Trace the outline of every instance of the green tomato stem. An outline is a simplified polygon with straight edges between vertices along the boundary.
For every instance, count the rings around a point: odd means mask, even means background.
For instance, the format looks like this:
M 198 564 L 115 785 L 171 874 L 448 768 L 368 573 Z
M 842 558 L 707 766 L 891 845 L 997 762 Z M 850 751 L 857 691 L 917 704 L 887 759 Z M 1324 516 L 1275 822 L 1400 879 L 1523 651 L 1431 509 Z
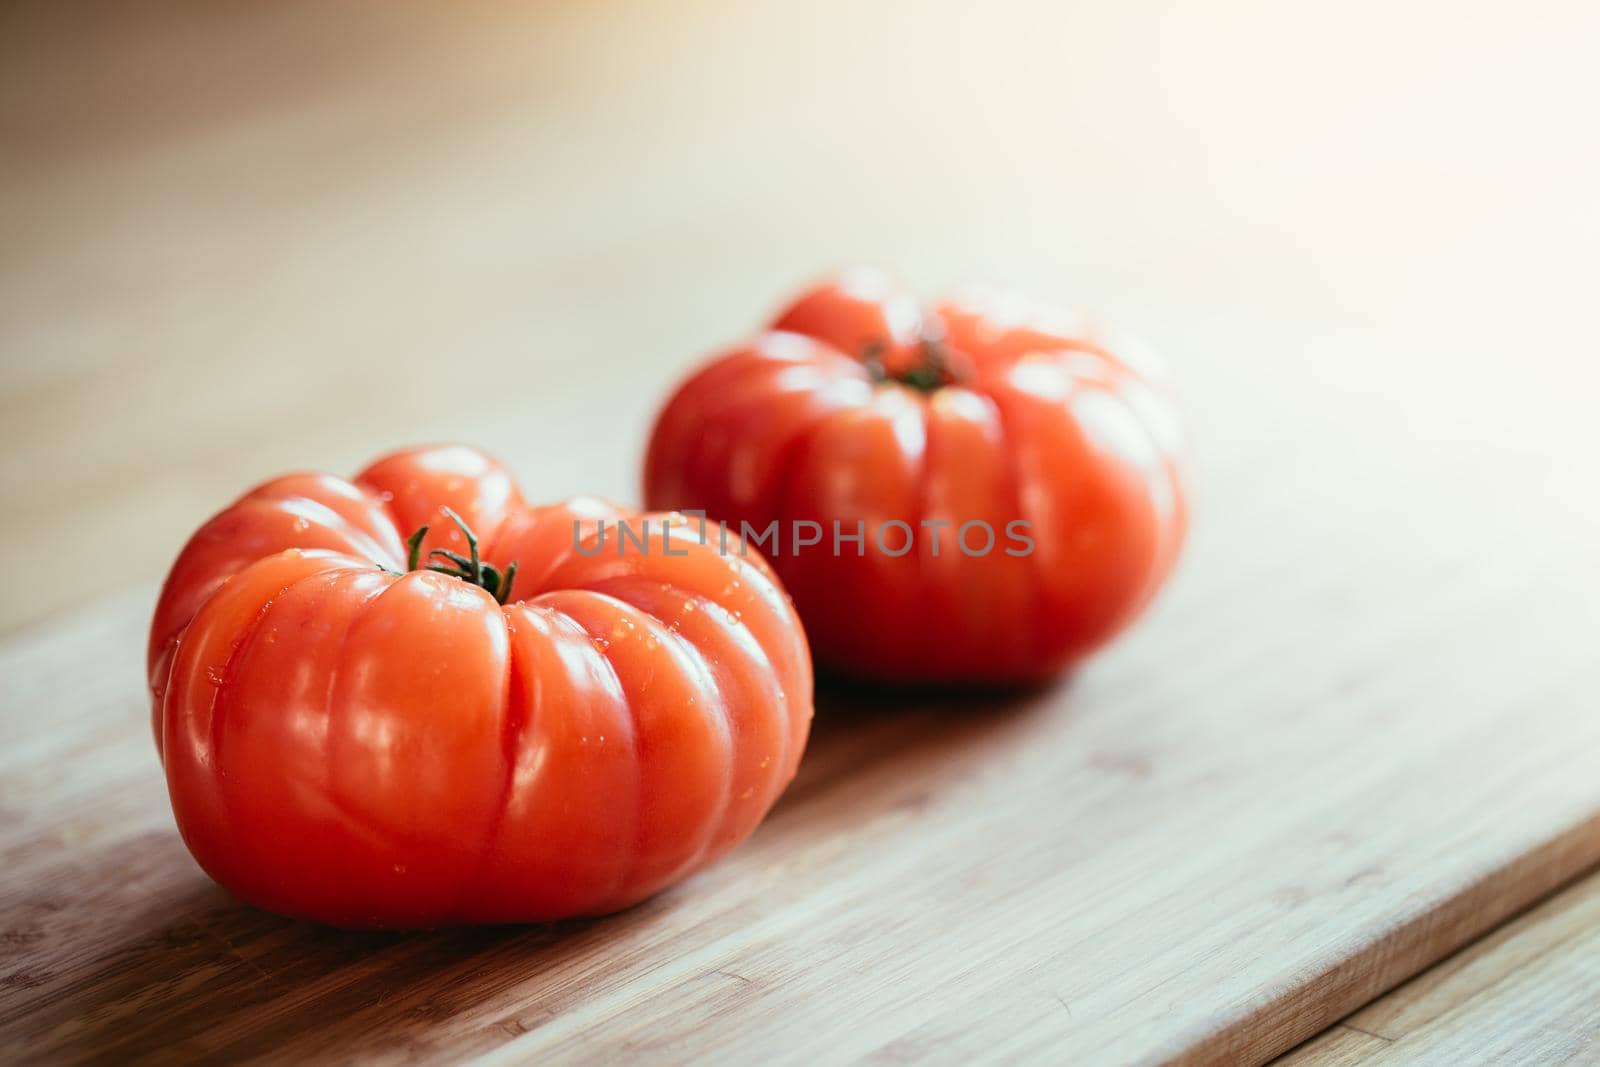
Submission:
M 429 563 L 423 563 L 421 546 L 430 528 L 427 524 L 416 530 L 407 541 L 407 571 L 424 569 L 451 576 L 482 588 L 501 604 L 507 603 L 514 579 L 517 565 L 515 561 L 509 564 L 503 574 L 498 568 L 483 561 L 480 555 L 478 537 L 468 524 L 455 512 L 447 506 L 441 508 L 442 513 L 459 528 L 468 544 L 470 555 L 466 556 L 446 549 L 436 548 L 428 552 Z M 435 556 L 450 562 L 446 563 L 431 562 Z

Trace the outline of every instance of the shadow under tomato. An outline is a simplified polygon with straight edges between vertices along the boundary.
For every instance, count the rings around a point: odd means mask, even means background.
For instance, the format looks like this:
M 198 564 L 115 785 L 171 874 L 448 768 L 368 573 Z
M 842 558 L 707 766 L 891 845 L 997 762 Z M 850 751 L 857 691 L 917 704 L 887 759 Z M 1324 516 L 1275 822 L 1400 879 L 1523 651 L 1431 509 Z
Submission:
M 1 989 L 0 1039 L 50 1061 L 233 1060 L 274 1054 L 342 1058 L 396 1054 L 408 1059 L 459 1058 L 531 1031 L 629 978 L 676 909 L 703 892 L 731 892 L 740 872 L 691 881 L 613 917 L 536 926 L 463 928 L 423 932 L 344 931 L 276 916 L 236 902 L 196 869 L 175 833 L 151 831 L 89 855 L 66 859 L 40 883 L 71 887 L 82 899 L 42 890 L 34 905 L 8 916 L 7 944 L 40 942 L 39 960 L 66 959 L 58 970 L 7 966 Z M 811 742 L 797 778 L 758 834 L 773 849 L 788 849 L 884 815 L 922 820 L 937 835 L 937 805 L 951 783 L 1003 760 L 1006 747 L 1029 745 L 1044 708 L 1051 722 L 1071 713 L 1066 685 L 1015 690 L 894 689 L 830 680 L 820 685 Z M 45 951 L 45 941 L 77 946 L 70 954 Z M 83 867 L 108 873 L 102 884 L 82 877 Z M 737 850 L 722 865 L 739 863 Z
M 808 748 L 796 778 L 774 809 L 775 814 L 796 806 L 826 803 L 827 793 L 873 773 L 912 775 L 916 766 L 931 761 L 948 767 L 954 756 L 962 763 L 982 762 L 985 750 L 1004 745 L 1048 709 L 1052 714 L 1070 715 L 1070 678 L 1053 683 L 1002 688 L 974 686 L 890 686 L 839 677 L 819 677 L 815 713 Z
M 599 920 L 516 927 L 477 927 L 418 932 L 341 930 L 281 917 L 236 902 L 181 855 L 166 860 L 188 866 L 180 884 L 142 908 L 131 908 L 117 928 L 142 932 L 117 945 L 101 945 L 90 962 L 68 961 L 61 974 L 36 969 L 0 997 L 19 1008 L 0 1017 L 0 1044 L 26 1050 L 30 1059 L 49 1062 L 232 1061 L 274 1054 L 301 1061 L 310 1053 L 337 1059 L 396 1052 L 420 1059 L 499 1044 L 511 1031 L 508 1019 L 440 1032 L 440 1026 L 516 985 L 530 987 L 530 1010 L 550 1010 L 537 993 L 541 977 L 598 934 Z

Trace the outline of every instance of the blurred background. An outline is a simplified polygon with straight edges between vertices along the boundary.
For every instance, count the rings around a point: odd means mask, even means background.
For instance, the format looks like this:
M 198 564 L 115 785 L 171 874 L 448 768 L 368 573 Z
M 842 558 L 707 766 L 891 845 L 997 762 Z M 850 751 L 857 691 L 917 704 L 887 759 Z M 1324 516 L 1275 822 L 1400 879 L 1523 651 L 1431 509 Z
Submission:
M 1417 550 L 1510 508 L 1555 509 L 1536 529 L 1569 528 L 1592 479 L 1600 146 L 1594 134 L 1600 6 L 1581 2 L 1487 3 L 855 3 L 805 2 L 472 5 L 18 3 L 0 13 L 0 426 L 4 535 L 16 560 L 69 560 L 12 567 L 0 627 L 9 631 L 119 585 L 156 579 L 191 528 L 251 484 L 289 467 L 350 471 L 382 450 L 419 441 L 463 438 L 502 453 L 535 499 L 585 491 L 637 499 L 636 458 L 662 392 L 696 360 L 752 330 L 796 287 L 840 263 L 877 262 L 930 292 L 979 279 L 1082 305 L 1143 333 L 1169 354 L 1192 415 L 1202 503 L 1274 499 L 1262 521 L 1315 495 L 1352 520 L 1329 544 L 1358 561 L 1411 537 Z M 1393 506 L 1416 492 L 1433 500 L 1417 519 Z M 1360 541 L 1364 521 L 1381 522 L 1383 540 Z

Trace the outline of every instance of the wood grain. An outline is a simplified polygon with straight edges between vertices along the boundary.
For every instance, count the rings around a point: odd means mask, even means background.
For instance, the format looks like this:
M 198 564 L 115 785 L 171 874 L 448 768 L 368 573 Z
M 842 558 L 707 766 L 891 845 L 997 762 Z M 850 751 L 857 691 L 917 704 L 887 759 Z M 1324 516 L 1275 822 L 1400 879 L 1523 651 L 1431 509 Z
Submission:
M 1600 1015 L 1596 1003 L 1600 980 L 1600 874 L 1574 886 L 1362 1010 L 1278 1062 L 1284 1067 L 1342 1067 L 1369 1064 L 1488 1062 L 1515 1065 L 1584 1064 L 1600 1060 Z
M 442 6 L 10 5 L 0 16 L 0 531 L 12 549 L 0 614 L 0 1051 L 42 1061 L 357 1058 L 431 1060 L 1260 1062 L 1296 1045 L 1600 861 L 1600 583 L 1591 306 L 1600 150 L 1584 137 L 1600 10 L 1574 2 L 1527 11 L 1407 2 L 1366 11 L 1234 2 L 1200 13 L 1158 4 L 849 5 L 823 4 Z M 140 650 L 155 579 L 192 526 L 251 482 L 290 467 L 350 470 L 379 451 L 420 440 L 469 439 L 504 455 L 535 499 L 591 491 L 629 499 L 649 412 L 672 380 L 820 268 L 857 258 L 887 262 L 929 288 L 978 276 L 1079 300 L 1133 324 L 1168 352 L 1191 418 L 1197 526 L 1177 580 L 1146 621 L 1067 684 L 1013 696 L 826 692 L 801 778 L 751 842 L 713 870 L 620 917 L 547 929 L 349 936 L 235 906 L 191 864 L 174 832 L 146 723 Z

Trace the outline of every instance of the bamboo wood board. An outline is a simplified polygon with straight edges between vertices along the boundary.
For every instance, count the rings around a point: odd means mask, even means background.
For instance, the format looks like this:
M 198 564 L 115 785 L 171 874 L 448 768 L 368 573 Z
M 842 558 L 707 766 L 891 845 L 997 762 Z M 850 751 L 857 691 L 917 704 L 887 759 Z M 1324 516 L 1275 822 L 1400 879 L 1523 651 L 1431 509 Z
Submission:
M 1486 572 L 1455 551 L 1349 571 L 1308 565 L 1300 523 L 1324 521 L 1315 506 L 1284 508 L 1273 543 L 1239 547 L 1263 502 L 1223 493 L 1231 528 L 1198 540 L 1179 586 L 1137 633 L 1067 685 L 1004 699 L 899 697 L 828 690 L 800 777 L 758 836 L 725 863 L 623 916 L 553 928 L 379 935 L 331 932 L 235 906 L 192 865 L 175 836 L 148 736 L 138 662 L 149 590 L 112 598 L 94 615 L 10 640 L 1 656 L 5 830 L 0 903 L 6 953 L 0 1034 L 7 1048 L 44 1059 L 353 1056 L 672 1062 L 712 1055 L 739 1062 L 1064 1059 L 1072 1062 L 1253 1061 L 1288 1049 L 1600 859 L 1600 732 L 1590 635 L 1571 625 L 1531 625 L 1565 603 L 1560 555 L 1493 548 L 1508 566 Z M 1364 582 L 1388 583 L 1427 610 L 1374 612 Z
M 1280 1067 L 1379 1067 L 1411 1063 L 1490 1063 L 1511 1065 L 1586 1064 L 1600 1058 L 1600 1013 L 1596 1006 L 1600 980 L 1600 875 L 1591 875 L 1353 1015 L 1282 1059 Z

